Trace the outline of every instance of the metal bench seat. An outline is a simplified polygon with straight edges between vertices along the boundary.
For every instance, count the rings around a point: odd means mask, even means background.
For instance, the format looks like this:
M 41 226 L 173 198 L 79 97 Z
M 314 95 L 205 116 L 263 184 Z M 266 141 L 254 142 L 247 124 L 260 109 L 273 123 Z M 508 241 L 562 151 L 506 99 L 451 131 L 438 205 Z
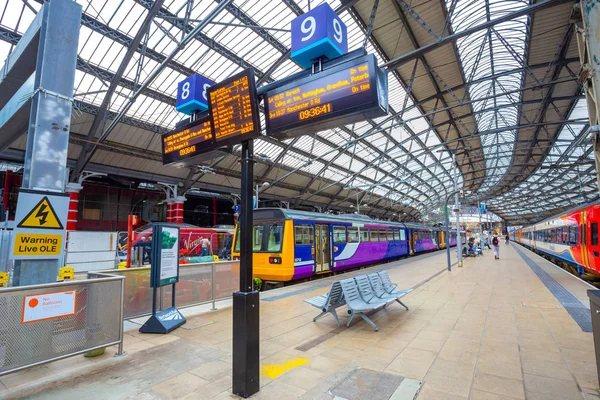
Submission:
M 397 284 L 392 283 L 387 271 L 380 271 L 376 273 L 379 275 L 379 276 L 382 282 L 384 290 L 388 293 L 393 294 L 397 294 L 399 298 L 400 297 L 408 293 L 409 293 L 414 289 L 400 290 L 396 289 L 397 285 Z
M 349 327 L 355 315 L 358 315 L 377 331 L 379 330 L 376 325 L 367 317 L 366 313 L 386 305 L 388 302 L 377 298 L 373 295 L 367 302 L 362 296 L 356 281 L 354 278 L 351 278 L 340 281 L 340 282 L 346 302 L 350 316 L 347 326 Z
M 338 281 L 333 283 L 328 293 L 304 300 L 307 303 L 317 308 L 321 309 L 321 313 L 313 319 L 313 322 L 322 317 L 330 313 L 335 320 L 339 328 L 340 325 L 339 320 L 335 309 L 346 304 L 340 282 Z
M 372 273 L 367 276 L 368 281 L 372 287 L 374 293 L 378 298 L 385 299 L 389 301 L 395 301 L 402 305 L 406 310 L 410 309 L 399 299 L 412 291 L 412 289 L 402 290 L 392 289 L 391 292 L 386 291 L 384 284 L 379 273 Z

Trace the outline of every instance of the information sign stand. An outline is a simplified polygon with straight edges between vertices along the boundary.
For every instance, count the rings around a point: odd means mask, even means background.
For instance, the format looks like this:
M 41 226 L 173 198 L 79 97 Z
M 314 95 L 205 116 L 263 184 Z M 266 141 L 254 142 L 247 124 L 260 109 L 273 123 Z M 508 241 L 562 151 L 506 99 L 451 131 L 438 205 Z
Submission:
M 151 263 L 151 270 L 150 285 L 153 289 L 152 315 L 139 330 L 142 333 L 160 333 L 165 334 L 170 332 L 182 325 L 187 321 L 175 306 L 176 288 L 176 284 L 179 279 L 179 226 L 171 224 L 158 223 L 153 225 L 152 233 L 151 252 L 152 256 Z M 157 312 L 157 289 L 168 285 L 172 285 L 172 303 L 171 307 Z

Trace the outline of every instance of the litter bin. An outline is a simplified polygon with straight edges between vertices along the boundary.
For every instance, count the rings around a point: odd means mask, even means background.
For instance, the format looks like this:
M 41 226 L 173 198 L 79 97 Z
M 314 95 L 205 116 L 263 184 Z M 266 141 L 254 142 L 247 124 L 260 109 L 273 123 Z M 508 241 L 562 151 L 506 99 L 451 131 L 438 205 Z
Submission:
M 600 290 L 588 290 L 587 293 L 590 300 L 590 305 L 592 325 L 594 342 L 596 361 L 599 381 L 600 381 L 600 317 Z

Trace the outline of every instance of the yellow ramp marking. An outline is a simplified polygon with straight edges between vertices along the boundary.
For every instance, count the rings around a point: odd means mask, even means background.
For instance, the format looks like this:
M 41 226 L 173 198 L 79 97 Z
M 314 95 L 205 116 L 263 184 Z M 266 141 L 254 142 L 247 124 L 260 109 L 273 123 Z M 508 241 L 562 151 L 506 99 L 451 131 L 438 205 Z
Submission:
M 306 364 L 310 361 L 304 358 L 297 358 L 297 359 L 289 361 L 284 364 L 266 364 L 263 370 L 263 373 L 270 378 L 275 379 L 283 374 L 287 371 L 305 364 Z

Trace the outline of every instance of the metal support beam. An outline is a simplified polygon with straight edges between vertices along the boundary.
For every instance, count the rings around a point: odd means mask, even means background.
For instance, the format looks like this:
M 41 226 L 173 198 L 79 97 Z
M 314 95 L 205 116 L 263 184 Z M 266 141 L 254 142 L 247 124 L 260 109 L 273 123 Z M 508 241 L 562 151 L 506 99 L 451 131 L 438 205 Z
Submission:
M 162 6 L 165 0 L 156 0 L 152 7 L 146 15 L 137 33 L 132 40 L 120 64 L 111 81 L 108 89 L 99 108 L 98 112 L 95 116 L 88 134 L 88 140 L 92 140 L 97 137 L 101 137 L 106 123 L 106 118 L 112 98 L 128 65 L 146 33 L 150 24 Z M 78 159 L 77 164 L 71 175 L 71 181 L 76 182 L 82 172 L 85 165 L 97 147 L 93 144 L 85 144 L 82 149 Z
M 571 1 L 572 0 L 543 0 L 541 1 L 520 9 L 517 11 L 505 14 L 488 22 L 480 24 L 456 33 L 441 37 L 440 39 L 389 61 L 381 66 L 391 69 L 394 69 L 431 51 L 439 47 L 447 44 L 456 42 L 460 38 L 466 37 L 474 33 L 490 28 L 499 24 L 525 15 L 529 15 L 542 10 Z

